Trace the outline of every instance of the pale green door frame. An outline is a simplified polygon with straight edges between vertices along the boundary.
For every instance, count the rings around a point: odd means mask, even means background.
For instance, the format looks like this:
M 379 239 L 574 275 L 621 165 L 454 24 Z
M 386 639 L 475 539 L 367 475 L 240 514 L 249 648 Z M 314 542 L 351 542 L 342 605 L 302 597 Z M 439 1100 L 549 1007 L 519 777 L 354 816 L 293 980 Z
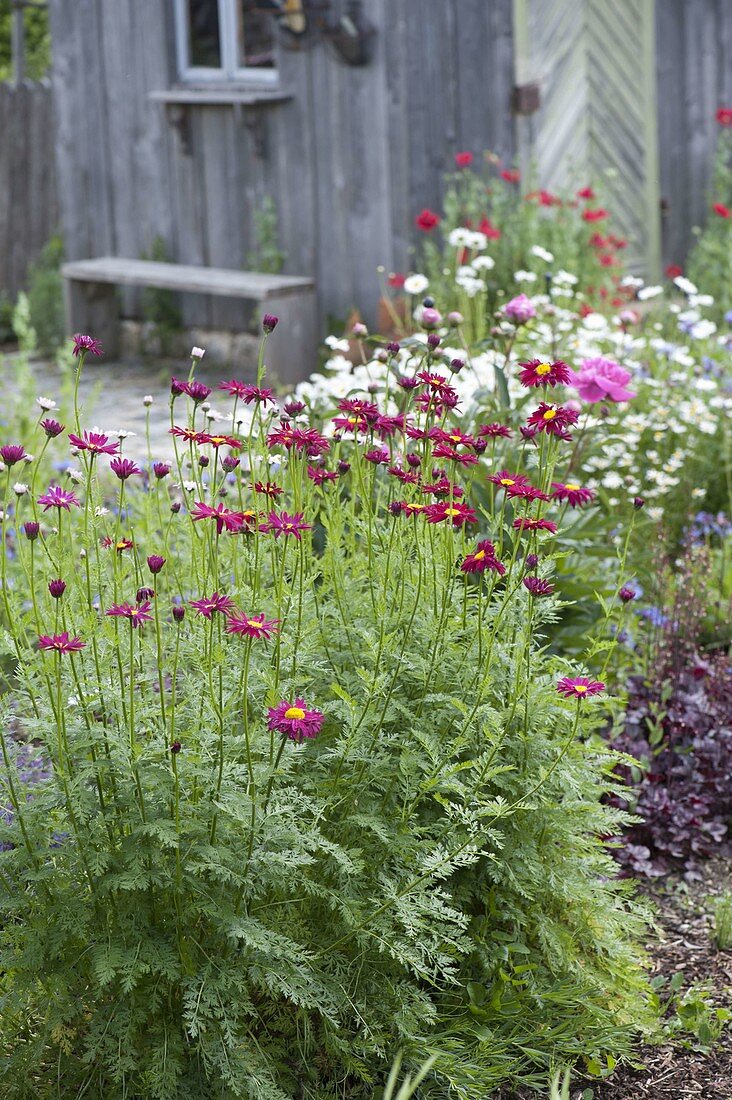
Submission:
M 536 113 L 516 116 L 516 148 L 524 178 L 529 178 L 533 169 L 539 185 L 551 190 L 566 190 L 595 182 L 614 217 L 608 228 L 631 241 L 626 254 L 629 266 L 653 281 L 660 277 L 661 258 L 660 192 L 656 87 L 655 0 L 513 0 L 515 81 L 518 86 L 538 83 L 541 103 Z

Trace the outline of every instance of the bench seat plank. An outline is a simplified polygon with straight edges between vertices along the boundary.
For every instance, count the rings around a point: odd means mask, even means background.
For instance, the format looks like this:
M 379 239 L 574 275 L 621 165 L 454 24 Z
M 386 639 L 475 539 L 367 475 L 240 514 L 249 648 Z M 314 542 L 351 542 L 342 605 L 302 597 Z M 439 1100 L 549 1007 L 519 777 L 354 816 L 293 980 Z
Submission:
M 104 257 L 93 259 L 69 262 L 62 265 L 62 276 L 72 281 L 150 287 L 219 296 L 238 297 L 261 301 L 271 298 L 280 298 L 314 288 L 313 280 L 303 277 L 260 273 L 114 257 Z
M 295 383 L 307 377 L 315 366 L 317 343 L 317 308 L 314 281 L 310 278 L 221 269 L 199 266 L 115 257 L 92 258 L 62 264 L 67 327 L 69 332 L 87 332 L 101 339 L 107 358 L 114 359 L 119 349 L 119 311 L 116 287 L 122 285 L 148 287 L 184 292 L 244 299 L 261 303 L 267 311 L 280 318 L 280 324 L 267 342 L 267 363 L 284 383 Z

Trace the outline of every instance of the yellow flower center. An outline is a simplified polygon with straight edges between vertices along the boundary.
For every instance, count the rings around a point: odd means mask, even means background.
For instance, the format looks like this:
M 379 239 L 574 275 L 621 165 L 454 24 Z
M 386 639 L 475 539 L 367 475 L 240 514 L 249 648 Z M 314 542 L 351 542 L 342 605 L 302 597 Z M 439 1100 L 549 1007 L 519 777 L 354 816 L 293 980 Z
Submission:
M 459 510 L 451 507 L 446 509 L 446 516 L 456 516 L 460 514 Z
M 565 483 L 565 489 L 572 491 L 576 491 L 581 488 L 579 484 L 573 483 Z
M 226 442 L 226 437 L 222 436 L 210 436 L 210 441 L 213 445 L 218 446 Z
M 288 708 L 285 712 L 284 717 L 287 719 L 293 719 L 300 720 L 305 717 L 305 712 L 302 708 L 295 706 Z
M 501 479 L 500 484 L 503 486 L 511 486 L 515 484 L 514 479 L 509 478 Z
M 536 369 L 536 373 L 541 376 L 544 376 L 550 373 L 552 368 L 550 363 L 540 363 Z
M 549 409 L 544 412 L 543 417 L 544 420 L 551 420 L 557 416 L 556 410 L 552 409 Z
M 246 624 L 252 628 L 257 628 L 261 629 L 263 626 L 263 622 L 256 620 L 248 620 Z
M 454 443 L 459 443 L 461 439 L 461 435 L 453 435 L 449 437 L 451 441 L 456 442 Z
M 477 561 L 482 561 L 485 557 L 487 553 L 483 550 L 478 550 L 474 555 L 474 559 Z
M 122 540 L 116 543 L 116 549 L 119 551 L 126 549 L 128 545 L 126 541 Z
M 412 511 L 416 511 L 424 509 L 426 506 L 420 503 L 411 503 L 406 506 L 407 510 Z
M 583 694 L 587 691 L 587 687 L 584 685 L 575 685 L 575 689 L 574 689 L 577 694 Z

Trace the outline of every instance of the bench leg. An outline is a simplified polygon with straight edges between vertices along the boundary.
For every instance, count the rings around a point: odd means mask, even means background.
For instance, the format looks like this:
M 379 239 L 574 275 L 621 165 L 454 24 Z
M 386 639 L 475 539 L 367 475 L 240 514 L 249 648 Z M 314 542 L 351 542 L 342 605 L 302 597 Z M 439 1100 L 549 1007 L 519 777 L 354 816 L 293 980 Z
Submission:
M 100 340 L 106 359 L 115 359 L 119 353 L 119 314 L 116 288 L 110 284 L 90 283 L 67 278 L 64 282 L 65 319 L 68 334 L 82 333 L 91 335 L 96 339 Z
M 318 331 L 315 291 L 305 291 L 280 298 L 268 298 L 262 305 L 262 312 L 272 313 L 279 318 L 279 324 L 266 342 L 266 362 L 281 383 L 289 385 L 305 380 L 317 368 Z

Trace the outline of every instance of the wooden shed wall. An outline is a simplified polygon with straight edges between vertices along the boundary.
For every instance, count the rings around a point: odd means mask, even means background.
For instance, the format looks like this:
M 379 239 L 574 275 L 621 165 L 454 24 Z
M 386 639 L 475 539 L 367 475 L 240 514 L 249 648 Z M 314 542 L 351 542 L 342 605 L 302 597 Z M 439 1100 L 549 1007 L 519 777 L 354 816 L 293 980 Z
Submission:
M 58 226 L 59 213 L 58 209 L 53 150 L 53 105 L 50 83 L 46 81 L 35 83 L 23 81 L 18 87 L 0 83 L 0 289 L 13 296 L 26 285 L 28 269 Z
M 704 224 L 709 212 L 711 171 L 719 128 L 713 117 L 718 106 L 732 106 L 732 0 L 656 0 L 656 25 L 661 197 L 663 206 L 662 231 L 665 260 L 669 262 L 682 262 L 693 239 L 692 227 Z
M 168 89 L 176 82 L 171 0 L 51 0 L 54 77 L 57 98 L 59 183 L 67 251 L 70 259 L 109 253 L 136 258 L 162 235 L 172 258 L 186 262 L 242 268 L 252 244 L 252 214 L 267 193 L 275 199 L 287 271 L 316 277 L 321 318 L 331 314 L 344 317 L 355 304 L 372 316 L 378 296 L 376 268 L 401 269 L 407 265 L 414 216 L 422 206 L 440 203 L 442 178 L 458 149 L 493 149 L 510 159 L 513 154 L 513 128 L 508 106 L 513 79 L 512 0 L 371 0 L 365 7 L 377 30 L 373 60 L 363 68 L 348 67 L 325 42 L 280 51 L 281 87 L 292 94 L 291 101 L 237 112 L 229 106 L 188 106 L 190 152 L 186 149 L 167 107 L 148 98 L 151 92 Z M 237 324 L 236 306 L 186 302 L 187 318 L 194 323 Z M 261 110 L 265 143 L 260 149 L 246 120 Z

